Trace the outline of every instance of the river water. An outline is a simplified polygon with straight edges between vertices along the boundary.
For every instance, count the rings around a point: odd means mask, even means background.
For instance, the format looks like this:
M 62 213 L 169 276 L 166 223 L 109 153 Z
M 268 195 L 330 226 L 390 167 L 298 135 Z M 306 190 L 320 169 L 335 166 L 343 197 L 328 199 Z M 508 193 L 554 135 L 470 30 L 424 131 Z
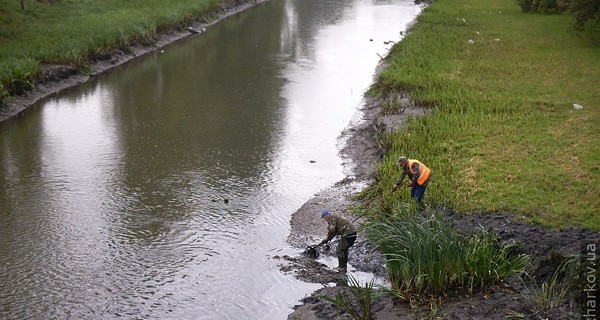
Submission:
M 285 319 L 298 300 L 321 286 L 301 282 L 280 271 L 277 255 L 295 255 L 301 251 L 286 244 L 291 215 L 315 193 L 346 177 L 338 150 L 343 142 L 338 136 L 355 116 L 380 58 L 400 36 L 421 9 L 410 0 L 271 0 L 211 26 L 203 33 L 185 39 L 129 63 L 80 86 L 37 104 L 20 117 L 0 124 L 0 319 Z

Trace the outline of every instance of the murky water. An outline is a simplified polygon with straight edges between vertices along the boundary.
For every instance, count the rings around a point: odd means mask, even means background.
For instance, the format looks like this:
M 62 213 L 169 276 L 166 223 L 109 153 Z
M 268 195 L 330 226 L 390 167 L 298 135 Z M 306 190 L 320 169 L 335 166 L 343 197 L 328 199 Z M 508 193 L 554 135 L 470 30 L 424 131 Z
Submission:
M 22 118 L 10 120 L 0 125 L 0 319 L 108 319 L 112 318 L 169 319 L 285 319 L 299 299 L 320 286 L 302 283 L 280 272 L 275 255 L 298 254 L 301 250 L 286 245 L 291 214 L 315 193 L 345 177 L 338 152 L 340 133 L 354 116 L 378 62 L 391 45 L 383 42 L 401 39 L 400 34 L 420 10 L 412 1 L 324 0 L 272 0 L 209 28 L 205 33 L 181 41 L 35 106 Z

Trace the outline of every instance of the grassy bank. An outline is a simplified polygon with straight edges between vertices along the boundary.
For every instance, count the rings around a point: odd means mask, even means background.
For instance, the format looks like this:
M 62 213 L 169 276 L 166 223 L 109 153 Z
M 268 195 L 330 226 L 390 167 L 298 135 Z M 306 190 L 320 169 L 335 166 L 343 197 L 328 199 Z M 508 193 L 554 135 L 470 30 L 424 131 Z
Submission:
M 235 1 L 203 0 L 179 0 L 163 1 L 159 0 L 137 1 L 120 1 L 116 0 L 98 1 L 85 0 L 75 1 L 25 1 L 25 10 L 21 10 L 19 1 L 9 0 L 0 0 L 0 98 L 9 94 L 19 93 L 30 88 L 39 74 L 40 64 L 46 63 L 55 64 L 73 64 L 82 67 L 90 56 L 98 55 L 109 49 L 118 48 L 125 48 L 133 41 L 151 43 L 158 32 L 172 27 L 183 26 L 194 18 L 204 16 L 210 20 L 210 12 L 214 12 L 220 4 Z
M 570 18 L 565 16 L 524 14 L 513 0 L 446 0 L 436 1 L 421 14 L 412 32 L 393 49 L 387 60 L 389 65 L 377 80 L 371 92 L 387 98 L 403 91 L 409 92 L 415 101 L 431 109 L 430 115 L 409 121 L 408 129 L 389 135 L 390 151 L 378 169 L 381 190 L 388 191 L 399 173 L 393 165 L 398 156 L 405 155 L 422 161 L 433 170 L 434 176 L 426 197 L 431 203 L 448 205 L 461 212 L 486 211 L 510 211 L 526 215 L 530 220 L 550 226 L 580 225 L 600 230 L 600 89 L 600 38 L 590 34 L 579 36 L 572 31 Z M 392 195 L 408 202 L 408 190 Z M 397 106 L 393 103 L 387 106 L 391 111 Z M 574 109 L 574 104 L 582 105 L 582 109 Z

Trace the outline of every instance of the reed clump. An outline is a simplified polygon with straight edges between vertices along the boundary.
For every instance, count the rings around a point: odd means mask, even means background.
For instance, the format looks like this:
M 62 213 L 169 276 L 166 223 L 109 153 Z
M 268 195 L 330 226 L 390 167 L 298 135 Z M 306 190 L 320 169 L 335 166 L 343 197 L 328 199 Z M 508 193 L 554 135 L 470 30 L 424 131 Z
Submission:
M 412 212 L 407 205 L 393 212 L 397 214 L 381 219 L 374 219 L 365 225 L 365 229 L 372 240 L 386 257 L 392 289 L 398 296 L 408 299 L 430 295 L 438 296 L 450 290 L 462 290 L 468 292 L 482 289 L 491 284 L 499 283 L 511 276 L 523 274 L 529 262 L 529 257 L 515 249 L 515 244 L 503 243 L 494 235 L 484 231 L 471 235 L 462 235 L 447 224 L 432 211 L 422 214 Z

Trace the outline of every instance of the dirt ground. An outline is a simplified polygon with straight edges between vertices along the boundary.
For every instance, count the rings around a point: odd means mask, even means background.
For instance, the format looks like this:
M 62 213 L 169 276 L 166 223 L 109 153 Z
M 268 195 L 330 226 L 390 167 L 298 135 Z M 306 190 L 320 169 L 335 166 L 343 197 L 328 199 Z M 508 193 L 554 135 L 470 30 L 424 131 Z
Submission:
M 347 142 L 341 153 L 349 169 L 348 177 L 328 189 L 318 193 L 293 214 L 291 221 L 291 233 L 287 241 L 292 245 L 302 249 L 323 239 L 326 232 L 325 225 L 319 217 L 319 213 L 326 208 L 353 220 L 347 209 L 354 202 L 348 198 L 373 180 L 372 172 L 380 156 L 374 142 L 376 127 L 394 129 L 402 126 L 406 115 L 422 114 L 423 110 L 413 106 L 408 99 L 400 114 L 381 116 L 378 101 L 367 99 L 362 109 L 363 121 L 348 127 L 342 135 Z M 372 305 L 374 319 L 581 319 L 589 310 L 569 299 L 551 310 L 541 310 L 533 304 L 531 284 L 519 277 L 514 277 L 502 283 L 470 295 L 466 292 L 454 292 L 438 299 L 433 309 L 430 302 L 417 306 L 387 297 L 378 298 Z M 466 215 L 455 214 L 442 208 L 435 210 L 458 230 L 464 233 L 476 232 L 482 229 L 498 234 L 503 241 L 516 241 L 522 243 L 522 250 L 533 258 L 531 275 L 538 279 L 549 279 L 556 268 L 556 257 L 580 253 L 588 244 L 598 244 L 600 233 L 582 228 L 551 229 L 525 222 L 523 218 L 507 212 L 477 213 Z M 334 272 L 327 266 L 303 255 L 293 257 L 283 257 L 282 272 L 291 273 L 303 281 L 323 284 L 323 288 L 301 300 L 288 320 L 321 319 L 351 319 L 350 315 L 320 296 L 335 297 L 338 293 L 348 292 L 347 279 Z M 386 276 L 385 260 L 378 251 L 363 238 L 360 233 L 357 242 L 350 250 L 350 270 L 369 272 L 379 276 Z M 335 250 L 321 251 L 321 255 L 335 255 Z M 360 224 L 362 218 L 355 222 Z

